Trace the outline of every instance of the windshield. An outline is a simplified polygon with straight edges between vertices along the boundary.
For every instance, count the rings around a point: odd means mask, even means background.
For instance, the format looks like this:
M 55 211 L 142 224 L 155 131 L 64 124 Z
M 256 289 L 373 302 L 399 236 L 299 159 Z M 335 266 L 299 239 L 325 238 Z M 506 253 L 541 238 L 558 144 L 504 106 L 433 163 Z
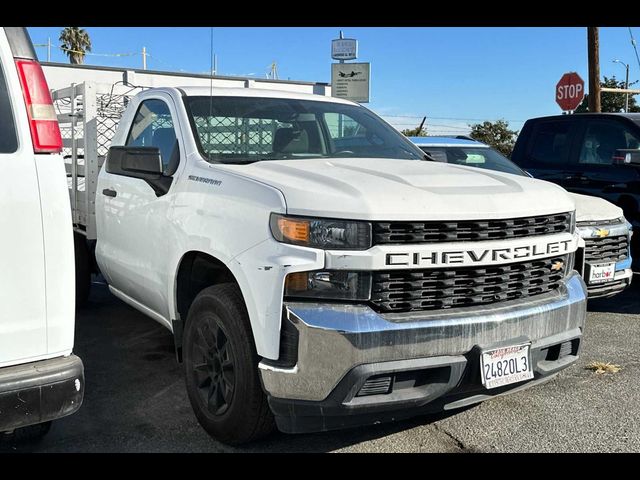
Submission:
M 410 160 L 423 160 L 424 154 L 404 136 L 367 109 L 360 106 L 321 101 L 275 98 L 223 96 L 194 96 L 184 98 L 201 154 L 211 161 L 225 163 L 251 163 L 255 161 L 324 158 L 388 158 Z
M 442 146 L 420 146 L 421 149 L 436 161 L 469 166 L 498 171 L 524 176 L 527 174 L 515 164 L 495 150 L 484 147 Z

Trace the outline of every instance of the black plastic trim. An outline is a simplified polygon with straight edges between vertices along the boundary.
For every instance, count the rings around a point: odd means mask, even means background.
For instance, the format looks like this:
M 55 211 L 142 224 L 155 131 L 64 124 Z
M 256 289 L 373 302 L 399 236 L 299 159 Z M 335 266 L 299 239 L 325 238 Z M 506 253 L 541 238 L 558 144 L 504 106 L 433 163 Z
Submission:
M 84 368 L 81 359 L 74 355 L 70 356 L 0 368 L 0 432 L 57 419 L 71 414 L 78 410 L 82 404 L 84 393 Z

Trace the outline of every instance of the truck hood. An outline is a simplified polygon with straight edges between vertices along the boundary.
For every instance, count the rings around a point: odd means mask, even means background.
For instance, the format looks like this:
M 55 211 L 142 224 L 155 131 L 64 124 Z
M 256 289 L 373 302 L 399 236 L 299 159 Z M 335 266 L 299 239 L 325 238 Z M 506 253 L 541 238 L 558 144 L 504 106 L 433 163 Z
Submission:
M 579 222 L 593 221 L 612 220 L 623 216 L 623 210 L 612 203 L 599 197 L 595 197 L 572 193 L 568 193 L 574 200 L 576 207 L 576 221 Z
M 551 183 L 530 178 L 470 167 L 427 161 L 368 158 L 341 158 L 335 159 L 264 161 L 246 165 L 220 165 L 225 169 L 270 185 L 280 190 L 285 197 L 288 213 L 301 215 L 372 220 L 445 220 L 511 218 L 574 211 L 574 203 L 565 190 Z

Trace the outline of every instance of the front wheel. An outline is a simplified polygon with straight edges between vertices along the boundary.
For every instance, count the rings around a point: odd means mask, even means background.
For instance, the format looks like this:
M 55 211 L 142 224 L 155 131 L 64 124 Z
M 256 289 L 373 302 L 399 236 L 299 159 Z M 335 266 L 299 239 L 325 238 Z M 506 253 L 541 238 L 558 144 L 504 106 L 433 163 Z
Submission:
M 254 344 L 248 316 L 239 288 L 234 284 L 222 284 L 206 288 L 198 294 L 189 310 L 183 340 L 183 352 L 186 386 L 191 405 L 200 424 L 210 435 L 225 443 L 236 445 L 256 440 L 269 434 L 274 429 L 274 420 L 258 377 L 258 357 Z

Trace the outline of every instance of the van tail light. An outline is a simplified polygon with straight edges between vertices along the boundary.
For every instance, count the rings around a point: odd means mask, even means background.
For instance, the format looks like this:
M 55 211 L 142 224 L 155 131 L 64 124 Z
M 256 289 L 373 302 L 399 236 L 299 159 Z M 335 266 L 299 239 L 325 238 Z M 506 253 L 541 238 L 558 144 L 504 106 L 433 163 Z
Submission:
M 39 63 L 33 60 L 16 59 L 16 64 L 27 110 L 33 146 L 35 153 L 59 153 L 62 149 L 62 140 L 58 122 L 53 103 L 43 71 Z

